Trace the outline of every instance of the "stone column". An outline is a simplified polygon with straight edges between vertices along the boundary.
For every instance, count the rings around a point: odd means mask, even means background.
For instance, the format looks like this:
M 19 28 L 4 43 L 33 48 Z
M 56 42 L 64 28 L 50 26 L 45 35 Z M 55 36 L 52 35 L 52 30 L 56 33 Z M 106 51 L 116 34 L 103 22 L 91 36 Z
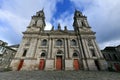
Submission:
M 84 50 L 85 53 L 84 53 L 87 59 L 89 57 L 87 53 L 87 47 L 85 45 L 85 39 L 82 39 L 82 42 Z
M 93 45 L 95 49 L 95 51 L 96 51 L 99 58 L 102 57 L 103 57 L 99 49 L 98 48 L 98 47 L 94 39 L 93 41 Z
M 26 39 L 24 37 L 19 47 L 15 56 L 15 59 L 17 57 L 21 57 L 23 53 L 23 50 L 25 46 L 25 41 Z
M 65 58 L 68 58 L 68 52 L 67 49 L 68 51 L 67 46 L 68 48 L 67 42 L 65 37 L 64 40 L 64 46 Z
M 38 39 L 34 40 L 37 42 L 33 45 L 35 45 L 34 51 L 32 55 L 33 58 L 35 53 L 36 54 L 37 47 L 38 41 Z
M 35 52 L 36 52 L 37 43 L 38 41 L 36 37 L 34 40 L 33 38 L 29 48 L 27 53 L 27 57 L 34 57 Z
M 88 58 L 92 57 L 90 53 L 89 47 L 87 43 L 87 40 L 85 38 L 84 43 L 84 44 L 86 48 L 85 47 L 86 51 L 85 49 L 87 55 L 89 56 L 86 58 Z
M 54 43 L 54 39 L 52 37 L 51 42 L 51 49 L 50 58 L 54 58 L 53 53 Z
M 83 48 L 80 48 L 84 50 L 82 50 L 83 52 L 83 54 L 84 58 L 82 59 L 84 68 L 85 70 L 89 70 L 88 61 L 87 60 L 88 56 L 86 50 L 84 39 L 82 39 L 81 43 L 82 41 L 81 46 Z
M 49 38 L 48 47 L 48 57 L 49 59 L 51 54 L 51 50 L 52 46 L 51 48 L 52 43 L 51 42 L 51 38 Z
M 66 48 L 67 52 L 68 58 L 70 58 L 70 49 L 69 51 L 70 47 L 70 43 L 69 39 L 66 39 L 67 43 L 67 47 L 66 45 L 67 49 Z
M 37 39 L 36 48 L 36 50 L 33 56 L 35 57 L 33 58 L 41 57 L 39 56 L 41 55 L 37 56 L 37 53 L 39 53 L 39 49 L 41 41 L 40 39 Z

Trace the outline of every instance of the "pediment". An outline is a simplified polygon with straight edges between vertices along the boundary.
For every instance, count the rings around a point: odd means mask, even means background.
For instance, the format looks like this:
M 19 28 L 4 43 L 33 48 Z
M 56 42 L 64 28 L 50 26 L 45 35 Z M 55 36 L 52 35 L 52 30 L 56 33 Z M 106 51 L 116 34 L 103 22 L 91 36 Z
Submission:
M 53 30 L 55 31 L 50 31 L 50 33 L 55 34 L 68 34 L 70 32 L 66 30 Z

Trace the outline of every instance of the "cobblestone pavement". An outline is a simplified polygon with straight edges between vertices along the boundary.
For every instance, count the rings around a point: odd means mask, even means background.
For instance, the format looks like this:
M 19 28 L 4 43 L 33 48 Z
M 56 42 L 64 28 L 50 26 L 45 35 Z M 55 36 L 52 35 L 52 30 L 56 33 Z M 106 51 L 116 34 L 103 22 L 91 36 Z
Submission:
M 0 80 L 120 80 L 120 73 L 116 72 L 99 71 L 11 71 L 9 72 L 0 72 Z

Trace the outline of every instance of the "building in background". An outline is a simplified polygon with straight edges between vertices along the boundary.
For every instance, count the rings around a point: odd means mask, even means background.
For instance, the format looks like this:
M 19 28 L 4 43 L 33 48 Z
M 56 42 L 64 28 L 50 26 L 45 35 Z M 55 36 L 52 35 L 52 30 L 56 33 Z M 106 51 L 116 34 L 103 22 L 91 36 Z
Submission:
M 13 49 L 7 46 L 9 44 L 5 42 L 4 43 L 1 39 L 0 42 L 0 69 L 8 68 L 10 65 L 10 64 L 16 53 L 16 50 Z
M 30 23 L 25 32 L 23 32 L 24 35 L 22 41 L 16 54 L 14 59 L 12 61 L 11 66 L 13 70 L 105 70 L 106 68 L 105 66 L 106 62 L 102 54 L 97 45 L 96 41 L 95 32 L 92 31 L 90 26 L 89 25 L 87 19 L 87 17 L 83 15 L 80 11 L 75 10 L 74 16 L 74 20 L 73 25 L 74 30 L 68 30 L 66 26 L 65 25 L 64 30 L 61 29 L 61 25 L 59 23 L 58 25 L 58 29 L 56 30 L 55 31 L 53 26 L 51 30 L 44 30 L 45 26 L 46 26 L 45 21 L 45 16 L 43 10 L 40 11 L 35 14 L 37 15 L 32 16 L 31 22 Z
M 110 46 L 106 47 L 103 51 L 102 49 L 102 53 L 107 62 L 108 66 L 108 70 L 113 71 L 120 71 L 120 45 L 118 46 L 116 46 L 112 47 L 114 46 Z
M 8 44 L 8 43 L 1 40 L 0 41 L 0 45 L 7 46 Z
M 19 47 L 19 44 L 15 44 L 17 45 L 11 45 L 9 46 L 12 50 L 13 49 L 17 51 Z

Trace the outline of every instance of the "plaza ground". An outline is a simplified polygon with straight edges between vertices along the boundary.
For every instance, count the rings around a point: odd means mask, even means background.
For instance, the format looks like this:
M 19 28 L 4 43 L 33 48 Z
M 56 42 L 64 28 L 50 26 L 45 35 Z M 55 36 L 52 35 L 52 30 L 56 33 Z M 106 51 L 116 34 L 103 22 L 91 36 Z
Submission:
M 0 80 L 120 80 L 120 74 L 119 72 L 115 72 L 101 71 L 11 71 L 7 72 L 0 72 Z

